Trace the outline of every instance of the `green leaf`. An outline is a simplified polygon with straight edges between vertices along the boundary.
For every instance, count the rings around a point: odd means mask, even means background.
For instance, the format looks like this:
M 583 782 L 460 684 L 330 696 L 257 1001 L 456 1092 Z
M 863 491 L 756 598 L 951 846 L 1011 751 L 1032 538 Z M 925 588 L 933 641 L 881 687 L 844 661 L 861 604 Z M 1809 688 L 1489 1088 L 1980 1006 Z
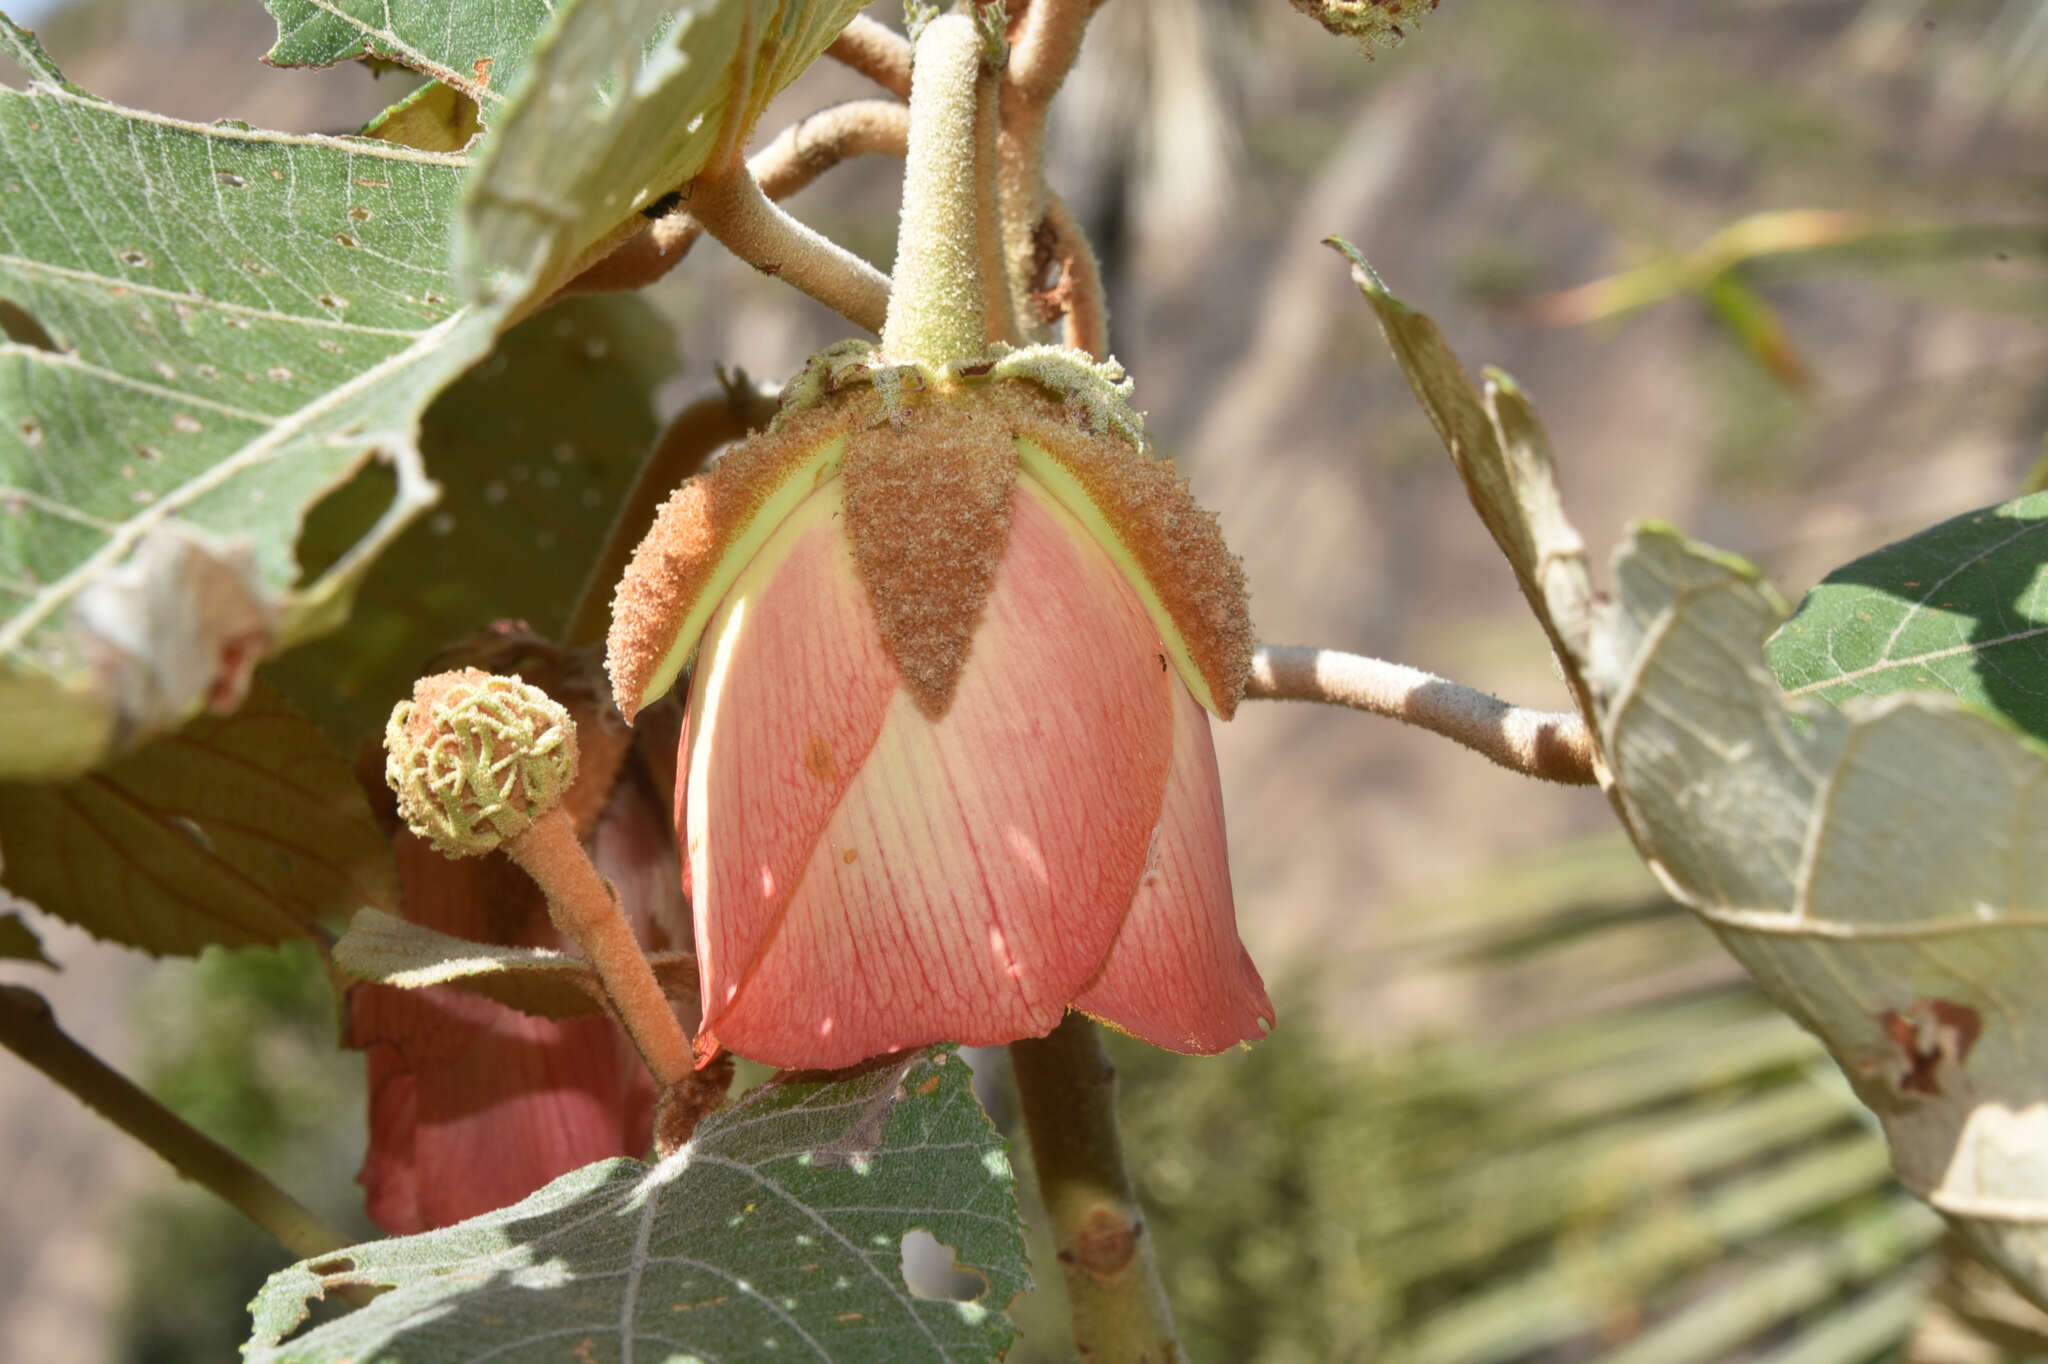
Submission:
M 547 949 L 510 947 L 462 939 L 368 907 L 358 912 L 333 950 L 334 965 L 358 979 L 405 989 L 448 984 L 530 1014 L 557 1019 L 599 1015 L 605 1012 L 605 991 L 595 971 L 585 958 Z M 693 996 L 699 987 L 693 953 L 678 951 L 657 951 L 646 954 L 656 976 L 671 998 Z
M 47 956 L 38 937 L 18 913 L 0 914 L 0 960 L 27 961 L 55 969 L 56 964 Z
M 969 1068 L 948 1048 L 890 1060 L 840 1078 L 774 1080 L 704 1121 L 685 1149 L 652 1169 L 638 1161 L 612 1160 L 566 1175 L 519 1204 L 447 1229 L 363 1246 L 274 1274 L 252 1305 L 256 1334 L 244 1353 L 248 1364 L 384 1359 L 435 1361 L 606 1359 L 820 1359 L 833 1361 L 982 1360 L 998 1358 L 1013 1335 L 1004 1309 L 1028 1285 L 1022 1235 L 1004 1146 L 971 1092 Z M 987 1290 L 972 1304 L 913 1297 L 900 1272 L 901 1238 L 920 1227 L 954 1248 L 960 1264 L 987 1280 Z M 287 1342 L 280 1339 L 305 1319 L 307 1301 L 346 1283 L 392 1286 L 366 1307 Z
M 398 536 L 363 579 L 347 631 L 294 650 L 271 665 L 265 674 L 329 728 L 345 750 L 365 734 L 376 733 L 433 654 L 502 618 L 526 620 L 545 636 L 560 632 L 626 494 L 658 433 L 653 391 L 676 368 L 673 335 L 639 298 L 614 296 L 567 299 L 505 333 L 493 354 L 439 397 L 422 419 L 420 443 L 429 470 L 446 491 L 438 508 Z M 346 550 L 391 496 L 390 471 L 378 465 L 313 509 L 300 542 L 301 557 L 318 564 Z
M 339 623 L 351 588 L 375 553 L 434 499 L 413 434 L 427 400 L 488 347 L 495 318 L 459 307 L 448 271 L 449 229 L 467 162 L 385 143 L 191 124 L 116 107 L 67 84 L 28 33 L 0 19 L 0 49 L 31 76 L 29 91 L 0 90 L 0 292 L 59 347 L 0 343 L 0 699 L 10 722 L 0 737 L 0 778 L 66 777 L 209 706 L 230 707 L 255 656 Z M 303 583 L 292 549 L 305 507 L 376 455 L 392 467 L 397 491 L 379 519 L 316 579 Z
M 1882 1120 L 1899 1180 L 1938 1210 L 2039 1303 L 2048 1295 L 2048 1078 L 2038 1056 L 2048 1031 L 2048 998 L 2039 987 L 2048 947 L 2048 821 L 2048 759 L 2040 747 L 1945 695 L 1915 692 L 1849 699 L 1839 709 L 1782 695 L 1761 647 L 1785 609 L 1748 567 L 1654 527 L 1638 533 L 1614 561 L 1615 601 L 1594 628 L 1591 672 L 1617 805 L 1665 887 L 1707 921 L 1776 1003 L 1823 1040 L 1862 1100 Z
M 568 0 L 534 57 L 532 74 L 498 120 L 467 198 L 461 250 L 469 290 L 484 295 L 503 287 L 524 295 L 560 280 L 586 250 L 651 202 L 695 177 L 729 132 L 739 146 L 771 99 L 812 63 L 862 7 L 861 0 L 700 0 L 680 5 L 657 0 Z
M 488 3 L 461 3 L 457 0 L 266 0 L 266 7 L 278 23 L 278 40 L 264 59 L 270 65 L 323 67 L 350 60 L 371 59 L 395 63 L 424 75 L 476 102 L 486 124 L 493 122 L 526 71 L 536 40 L 551 18 L 555 7 L 549 0 L 492 0 Z
M 1838 703 L 1849 697 L 1907 690 L 1943 691 L 1997 714 L 2038 738 L 2048 739 L 2048 694 L 2039 681 L 2048 675 L 2048 494 L 2039 494 L 1951 519 L 1837 569 L 1812 590 L 1767 646 L 1770 665 L 1789 692 Z
M 388 844 L 351 772 L 312 723 L 259 683 L 241 709 L 231 716 L 204 716 L 85 777 L 55 785 L 0 785 L 0 884 L 48 912 L 104 938 L 160 954 L 190 954 L 210 945 L 270 944 L 306 936 L 322 916 L 351 912 L 363 903 L 396 906 L 396 874 Z

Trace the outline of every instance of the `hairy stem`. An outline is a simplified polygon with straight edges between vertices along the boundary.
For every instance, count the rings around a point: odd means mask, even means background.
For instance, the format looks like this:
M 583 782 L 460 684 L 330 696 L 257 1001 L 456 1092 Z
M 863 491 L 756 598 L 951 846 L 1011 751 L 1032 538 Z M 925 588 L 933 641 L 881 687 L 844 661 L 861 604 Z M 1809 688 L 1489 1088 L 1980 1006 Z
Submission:
M 902 99 L 909 99 L 911 87 L 912 49 L 906 38 L 873 19 L 863 15 L 854 18 L 827 50 L 826 55 L 848 66 Z
M 293 1255 L 304 1260 L 326 1255 L 352 1244 L 352 1239 L 331 1225 L 224 1146 L 210 1138 L 112 1068 L 62 1030 L 45 998 L 28 988 L 0 984 L 0 1043 L 131 1137 L 163 1158 L 178 1174 L 226 1201 L 271 1235 Z
M 972 18 L 951 13 L 928 22 L 917 41 L 901 223 L 887 321 L 882 333 L 882 351 L 892 363 L 916 363 L 936 369 L 951 361 L 982 354 L 987 344 L 988 316 L 981 277 L 976 158 L 977 88 L 982 70 L 982 38 Z
M 735 166 L 725 173 L 700 175 L 694 183 L 688 209 L 707 232 L 755 268 L 791 284 L 862 328 L 879 333 L 889 309 L 889 280 L 863 260 L 789 216 L 769 200 L 745 166 Z
M 845 158 L 864 155 L 905 156 L 908 143 L 909 107 L 893 100 L 867 99 L 826 107 L 788 126 L 748 163 L 767 197 L 779 201 L 803 188 Z
M 543 890 L 554 925 L 576 943 L 597 973 L 620 1021 L 663 1092 L 691 1083 L 695 1068 L 690 1044 L 629 923 L 612 886 L 597 873 L 565 809 L 559 803 L 537 819 L 525 832 L 505 843 L 505 850 Z
M 1097 0 L 1033 0 L 1013 28 L 1010 56 L 1001 83 L 999 185 L 1009 286 L 1020 310 L 1032 294 L 1038 272 L 1039 228 L 1046 212 L 1047 192 L 1044 175 L 1045 133 L 1048 108 L 1075 61 Z
M 907 144 L 908 107 L 893 100 L 870 99 L 848 102 L 820 110 L 785 128 L 769 145 L 749 160 L 747 168 L 771 202 L 787 198 L 845 159 L 866 155 L 904 157 Z M 575 276 L 562 292 L 600 292 L 639 289 L 658 280 L 685 257 L 705 230 L 699 220 L 679 208 L 647 225 Z
M 1166 1364 L 1182 1356 L 1140 1208 L 1124 1165 L 1115 1117 L 1115 1071 L 1102 1045 L 1097 1025 L 1079 1013 L 1071 1014 L 1047 1037 L 1011 1043 L 1009 1050 L 1038 1180 L 1067 1286 L 1073 1334 L 1080 1357 L 1094 1364 Z
M 1062 344 L 1099 360 L 1108 357 L 1107 305 L 1099 264 L 1087 239 L 1061 200 L 1048 194 L 1044 220 L 1053 241 L 1054 257 L 1061 269 L 1061 280 L 1056 292 L 1057 314 L 1064 317 Z
M 765 425 L 776 412 L 776 392 L 733 382 L 718 393 L 697 400 L 678 413 L 648 456 L 613 522 L 603 552 L 588 573 L 560 642 L 571 647 L 602 641 L 609 627 L 612 597 L 632 553 L 649 528 L 659 506 L 679 484 L 703 468 L 718 447 L 745 438 L 751 430 Z
M 1580 785 L 1596 784 L 1595 749 L 1584 721 L 1577 713 L 1528 711 L 1478 691 L 1413 668 L 1368 657 L 1310 646 L 1260 646 L 1253 656 L 1247 699 L 1301 700 L 1341 705 L 1399 720 L 1446 737 L 1511 770 L 1550 781 Z
M 1000 198 L 999 152 L 999 89 L 995 74 L 984 64 L 976 77 L 974 135 L 976 213 L 979 267 L 990 339 L 1007 344 L 1021 344 L 1022 336 L 1009 284 L 1003 250 L 1004 235 Z

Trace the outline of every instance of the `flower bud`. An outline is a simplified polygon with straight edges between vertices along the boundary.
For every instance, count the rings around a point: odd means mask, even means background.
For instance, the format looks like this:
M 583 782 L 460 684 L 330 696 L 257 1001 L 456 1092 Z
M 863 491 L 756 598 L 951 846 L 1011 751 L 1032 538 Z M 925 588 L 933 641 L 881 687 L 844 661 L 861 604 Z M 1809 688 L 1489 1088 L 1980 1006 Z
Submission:
M 1357 39 L 1369 55 L 1379 46 L 1392 46 L 1401 42 L 1424 14 L 1435 10 L 1440 0 L 1290 0 L 1295 8 L 1313 18 L 1330 32 Z
M 418 680 L 412 700 L 397 703 L 386 726 L 386 782 L 397 795 L 400 815 L 412 830 L 449 858 L 480 855 L 517 836 L 560 801 L 575 779 L 577 764 L 576 728 L 566 708 L 539 689 L 513 677 L 498 676 L 470 668 Z

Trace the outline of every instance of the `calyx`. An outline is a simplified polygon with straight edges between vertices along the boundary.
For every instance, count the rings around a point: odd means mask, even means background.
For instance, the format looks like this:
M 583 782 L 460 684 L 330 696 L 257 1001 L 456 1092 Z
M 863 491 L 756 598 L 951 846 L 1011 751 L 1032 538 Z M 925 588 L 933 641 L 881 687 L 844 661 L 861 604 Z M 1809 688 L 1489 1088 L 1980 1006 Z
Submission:
M 1197 701 L 1227 719 L 1242 695 L 1252 644 L 1241 563 L 1226 548 L 1214 516 L 1197 505 L 1170 461 L 1153 457 L 1122 369 L 1059 347 L 993 348 L 939 367 L 886 362 L 871 344 L 847 341 L 821 352 L 790 382 L 775 420 L 671 495 L 629 565 L 615 595 L 607 657 L 615 698 L 628 719 L 675 684 L 720 602 L 778 525 L 826 481 L 844 479 L 846 534 L 879 631 L 907 690 L 930 719 L 945 714 L 1004 553 L 1014 480 L 1030 478 L 1087 528 L 1133 588 L 1158 630 L 1164 650 Z

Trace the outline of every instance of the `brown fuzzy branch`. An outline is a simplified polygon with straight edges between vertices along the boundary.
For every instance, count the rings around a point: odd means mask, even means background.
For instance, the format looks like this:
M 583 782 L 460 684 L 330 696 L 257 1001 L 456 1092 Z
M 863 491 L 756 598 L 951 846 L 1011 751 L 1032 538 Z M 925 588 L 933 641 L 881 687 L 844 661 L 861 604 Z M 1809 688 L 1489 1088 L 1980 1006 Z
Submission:
M 886 274 L 787 214 L 770 201 L 747 167 L 740 166 L 725 174 L 698 176 L 688 205 L 691 213 L 711 236 L 763 273 L 782 279 L 861 327 L 879 335 L 887 313 L 890 285 Z
M 750 159 L 747 168 L 769 200 L 778 201 L 796 193 L 841 161 L 862 155 L 904 156 L 907 143 L 908 107 L 891 100 L 855 100 L 818 111 L 785 128 L 767 147 Z M 564 289 L 564 293 L 603 292 L 639 289 L 661 278 L 687 255 L 704 230 L 701 222 L 679 208 L 652 222 L 577 275 Z
M 827 55 L 870 79 L 902 100 L 908 100 L 911 86 L 912 46 L 906 38 L 877 21 L 863 15 L 855 17 L 826 51 Z
M 1010 292 L 1021 303 L 1031 296 L 1035 282 L 1039 228 L 1046 211 L 1048 195 L 1044 177 L 1044 145 L 1048 107 L 1074 63 L 1097 0 L 1033 0 L 1022 16 L 1011 23 L 1009 60 L 1002 77 L 999 96 L 1000 148 L 998 179 Z
M 1491 696 L 1404 665 L 1312 646 L 1260 646 L 1254 653 L 1247 699 L 1301 700 L 1340 705 L 1399 720 L 1450 739 L 1511 770 L 1545 780 L 1578 785 L 1596 784 L 1594 745 L 1583 718 L 1576 713 L 1527 711 Z
M 1023 342 L 1003 256 L 1004 232 L 1001 213 L 999 143 L 999 84 L 996 75 L 984 65 L 977 80 L 974 131 L 976 217 L 985 310 L 990 341 L 1013 345 Z
M 1050 292 L 1034 294 L 1034 302 L 1040 302 L 1042 316 L 1048 323 L 1055 318 L 1064 318 L 1062 344 L 1099 360 L 1107 358 L 1108 344 L 1106 298 L 1098 262 L 1090 244 L 1059 197 L 1048 194 L 1044 219 L 1054 261 L 1060 268 L 1060 279 Z
M 1004 104 L 1005 124 L 1036 120 L 1042 130 L 1046 109 L 1071 70 L 1080 51 L 1086 28 L 1101 0 L 1032 0 L 1012 25 Z
M 865 99 L 829 106 L 788 126 L 748 164 L 767 197 L 778 201 L 804 188 L 824 172 L 847 158 L 865 155 L 904 157 L 908 145 L 909 107 L 893 100 Z

